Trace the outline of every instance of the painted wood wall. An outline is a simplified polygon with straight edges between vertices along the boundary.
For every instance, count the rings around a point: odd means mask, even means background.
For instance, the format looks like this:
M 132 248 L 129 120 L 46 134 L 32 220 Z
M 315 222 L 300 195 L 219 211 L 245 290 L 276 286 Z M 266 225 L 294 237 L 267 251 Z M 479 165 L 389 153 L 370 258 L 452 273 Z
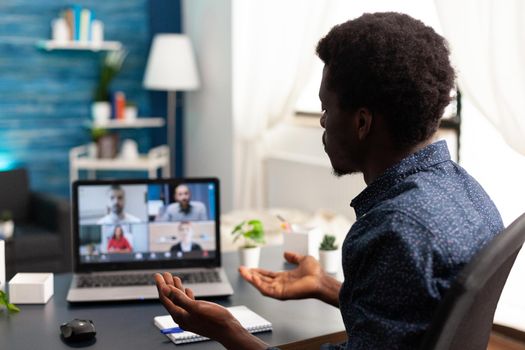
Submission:
M 0 5 L 0 170 L 16 167 L 25 167 L 29 170 L 31 187 L 35 190 L 69 197 L 69 172 L 68 151 L 72 147 L 89 142 L 89 133 L 84 124 L 90 117 L 90 104 L 99 73 L 99 66 L 104 54 L 92 52 L 54 51 L 48 52 L 36 48 L 37 41 L 51 36 L 51 21 L 64 8 L 76 3 L 94 10 L 105 26 L 105 37 L 109 40 L 120 40 L 129 52 L 121 73 L 114 82 L 113 88 L 124 91 L 128 99 L 138 103 L 140 115 L 150 116 L 152 112 L 149 92 L 142 88 L 142 81 L 150 43 L 150 3 L 146 0 L 88 0 L 80 2 L 57 0 L 1 0 Z M 162 144 L 165 140 L 159 130 L 144 129 L 119 132 L 120 139 L 133 138 L 138 142 L 140 151 L 144 152 L 153 145 Z

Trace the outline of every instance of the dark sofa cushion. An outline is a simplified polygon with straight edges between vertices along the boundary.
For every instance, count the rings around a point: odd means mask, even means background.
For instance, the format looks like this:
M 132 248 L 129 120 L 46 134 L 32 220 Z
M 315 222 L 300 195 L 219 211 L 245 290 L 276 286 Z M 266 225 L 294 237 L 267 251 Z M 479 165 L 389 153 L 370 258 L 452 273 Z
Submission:
M 37 263 L 40 260 L 60 256 L 64 254 L 63 242 L 61 238 L 58 234 L 48 231 L 38 226 L 19 224 L 15 226 L 14 241 L 14 245 L 16 260 L 31 260 Z
M 27 221 L 30 196 L 29 184 L 27 171 L 24 169 L 13 169 L 15 170 L 4 171 L 0 172 L 0 213 L 7 209 L 12 213 L 15 223 Z

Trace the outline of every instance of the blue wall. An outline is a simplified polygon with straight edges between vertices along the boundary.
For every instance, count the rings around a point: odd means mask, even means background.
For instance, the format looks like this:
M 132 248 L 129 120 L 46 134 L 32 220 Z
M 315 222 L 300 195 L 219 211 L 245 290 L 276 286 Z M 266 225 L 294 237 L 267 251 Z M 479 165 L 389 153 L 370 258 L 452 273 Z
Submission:
M 69 172 L 68 151 L 72 147 L 89 142 L 89 133 L 84 124 L 89 119 L 92 94 L 98 78 L 100 62 L 104 54 L 85 51 L 44 51 L 36 48 L 36 42 L 50 37 L 50 22 L 61 10 L 77 2 L 95 11 L 97 17 L 104 22 L 106 39 L 121 41 L 129 52 L 120 74 L 111 87 L 125 92 L 128 99 L 137 103 L 142 116 L 165 115 L 165 107 L 153 108 L 151 103 L 165 105 L 165 100 L 154 101 L 155 96 L 142 88 L 142 81 L 152 34 L 156 29 L 151 26 L 150 13 L 159 1 L 137 0 L 88 0 L 80 2 L 59 0 L 36 1 L 32 0 L 0 0 L 0 170 L 14 166 L 22 166 L 29 169 L 32 189 L 65 196 L 69 196 Z M 165 129 L 121 130 L 119 139 L 134 138 L 139 144 L 140 151 L 144 152 L 151 147 L 166 142 Z M 177 8 L 177 12 L 170 19 L 180 27 L 180 2 L 164 0 Z

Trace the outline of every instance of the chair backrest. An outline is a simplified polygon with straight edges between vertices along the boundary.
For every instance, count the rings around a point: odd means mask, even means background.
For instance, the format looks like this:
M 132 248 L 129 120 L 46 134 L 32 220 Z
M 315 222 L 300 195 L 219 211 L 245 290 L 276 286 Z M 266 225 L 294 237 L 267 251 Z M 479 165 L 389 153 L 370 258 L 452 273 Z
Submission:
M 489 339 L 496 307 L 503 288 L 514 261 L 525 239 L 525 215 L 524 213 L 507 228 L 485 245 L 463 269 L 451 286 L 437 310 L 422 342 L 420 350 L 485 350 Z

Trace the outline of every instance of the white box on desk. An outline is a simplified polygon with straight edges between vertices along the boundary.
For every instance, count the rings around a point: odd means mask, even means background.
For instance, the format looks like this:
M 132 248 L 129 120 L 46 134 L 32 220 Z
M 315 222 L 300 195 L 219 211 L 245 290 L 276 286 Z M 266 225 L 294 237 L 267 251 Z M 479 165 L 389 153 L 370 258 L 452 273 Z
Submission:
M 4 240 L 0 240 L 0 291 L 6 291 L 6 286 L 5 282 L 6 276 L 5 253 L 5 242 Z
M 9 298 L 11 303 L 20 304 L 45 304 L 50 299 L 54 292 L 53 281 L 53 273 L 17 273 L 9 282 Z
M 298 253 L 304 255 L 310 255 L 319 260 L 319 247 L 322 237 L 322 231 L 316 228 L 312 229 L 307 229 L 299 227 L 292 225 L 293 232 L 287 232 L 283 234 L 283 247 L 284 251 L 288 251 Z

